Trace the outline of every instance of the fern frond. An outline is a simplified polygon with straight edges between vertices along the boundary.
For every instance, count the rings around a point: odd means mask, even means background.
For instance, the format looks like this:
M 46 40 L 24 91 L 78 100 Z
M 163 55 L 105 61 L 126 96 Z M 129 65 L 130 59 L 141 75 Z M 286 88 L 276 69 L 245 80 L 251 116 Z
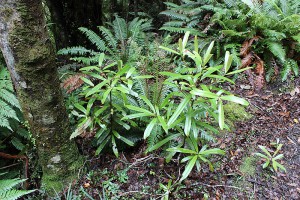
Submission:
M 67 90 L 67 93 L 71 93 L 73 91 L 77 89 L 82 86 L 84 82 L 83 81 L 81 78 L 81 77 L 85 77 L 85 75 L 83 74 L 74 74 L 76 75 L 72 75 L 68 77 L 68 78 L 63 81 L 62 86 L 63 88 Z
M 96 64 L 98 61 L 99 57 L 98 56 L 95 56 L 91 57 L 74 57 L 70 58 L 70 60 L 75 61 L 79 63 L 82 63 L 86 65 Z
M 0 117 L 1 115 L 7 118 L 11 118 L 16 120 L 19 121 L 19 119 L 16 113 L 16 111 L 11 108 L 11 106 L 4 101 L 0 99 Z
M 93 54 L 91 55 L 95 54 L 95 52 L 91 50 L 89 50 L 84 47 L 80 46 L 74 46 L 76 47 L 72 47 L 64 48 L 58 51 L 57 54 L 62 55 L 82 55 Z
M 268 42 L 266 43 L 268 48 L 272 54 L 283 62 L 285 61 L 286 53 L 283 47 L 280 43 L 274 42 Z
M 189 31 L 192 35 L 203 36 L 204 36 L 204 34 L 192 28 L 185 28 L 169 27 L 161 27 L 160 30 L 165 30 L 170 32 L 184 34 L 184 33 Z
M 31 193 L 35 191 L 36 190 L 18 190 L 12 189 L 14 190 L 5 191 L 7 192 L 1 192 L 0 190 L 0 199 L 5 200 L 15 200 L 21 197 Z
M 18 184 L 22 183 L 27 179 L 22 179 L 16 178 L 14 179 L 8 179 L 0 180 L 0 191 L 2 192 L 7 191 L 13 189 L 13 187 L 17 186 Z
M 101 26 L 99 27 L 98 27 L 106 41 L 106 44 L 111 47 L 116 48 L 117 46 L 117 40 L 110 30 L 104 27 L 105 26 Z
M 279 32 L 275 30 L 265 29 L 264 31 L 263 29 L 263 34 L 266 36 L 275 40 L 279 40 L 279 41 L 285 38 L 286 38 L 286 34 L 285 34 L 281 32 Z
M 152 147 L 153 146 L 163 137 L 164 133 L 164 132 L 161 127 L 162 126 L 160 126 L 156 124 L 152 130 L 152 131 L 148 138 L 147 139 L 148 147 Z
M 293 72 L 295 76 L 298 76 L 299 74 L 299 67 L 296 61 L 292 59 L 289 59 L 288 61 L 290 66 L 291 66 Z
M 291 65 L 290 65 L 289 61 L 286 61 L 285 63 L 284 61 L 283 68 L 281 71 L 281 75 L 282 81 L 288 80 L 287 79 L 287 78 L 292 69 Z
M 115 16 L 115 20 L 113 21 L 113 25 L 112 27 L 114 31 L 115 35 L 119 42 L 120 41 L 122 44 L 122 46 L 125 46 L 125 42 L 127 42 L 125 40 L 127 39 L 128 33 L 127 25 L 125 19 L 121 18 L 116 15 Z
M 7 117 L 6 117 L 0 113 L 0 127 L 3 127 L 8 129 L 12 131 L 12 129 L 9 122 Z
M 93 31 L 89 29 L 82 27 L 80 27 L 79 30 L 83 33 L 84 33 L 91 43 L 95 45 L 100 52 L 104 52 L 108 49 L 107 48 L 104 41 Z
M 162 14 L 172 18 L 183 20 L 187 21 L 189 18 L 184 14 L 182 14 L 169 10 L 165 11 L 164 11 L 159 14 Z
M 20 140 L 21 139 L 16 138 L 18 137 L 13 137 L 11 140 L 11 142 L 15 148 L 21 151 L 23 150 L 25 146 Z
M 19 102 L 14 94 L 6 89 L 2 88 L 0 88 L 0 99 L 2 99 L 12 106 L 17 108 L 20 109 L 21 109 L 19 103 Z
M 169 21 L 171 22 L 167 22 L 163 25 L 166 27 L 182 27 L 183 26 L 185 22 L 181 21 Z

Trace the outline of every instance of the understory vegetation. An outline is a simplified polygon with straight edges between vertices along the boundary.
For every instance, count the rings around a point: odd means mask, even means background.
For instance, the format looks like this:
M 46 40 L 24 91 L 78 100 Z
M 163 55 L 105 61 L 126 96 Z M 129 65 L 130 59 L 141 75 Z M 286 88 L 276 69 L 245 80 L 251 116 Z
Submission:
M 110 157 L 113 161 L 122 160 L 114 169 L 117 174 L 113 174 L 109 169 L 98 171 L 92 166 L 84 166 L 80 176 L 84 176 L 85 182 L 78 185 L 70 183 L 65 191 L 57 191 L 57 199 L 123 199 L 172 199 L 188 199 L 196 196 L 181 196 L 179 190 L 193 188 L 189 177 L 211 174 L 221 166 L 232 162 L 240 153 L 234 143 L 229 145 L 225 141 L 236 141 L 241 135 L 233 135 L 233 130 L 237 128 L 234 123 L 244 123 L 254 117 L 258 109 L 248 115 L 249 99 L 272 84 L 288 84 L 299 77 L 300 51 L 300 0 L 193 0 L 183 0 L 178 3 L 171 1 L 165 2 L 166 9 L 158 15 L 167 19 L 158 31 L 146 13 L 139 13 L 139 17 L 124 18 L 115 14 L 113 20 L 93 30 L 82 26 L 78 30 L 87 40 L 79 44 L 58 50 L 57 56 L 65 62 L 58 69 L 72 131 L 70 139 L 75 139 L 79 148 L 87 160 Z M 35 144 L 21 110 L 8 70 L 0 62 L 0 156 L 5 161 L 0 163 L 0 199 L 16 199 L 36 190 L 20 190 L 14 187 L 21 184 L 32 184 L 30 188 L 35 189 L 38 184 L 33 184 L 35 180 L 27 180 L 29 171 L 39 179 L 38 171 L 27 165 L 32 156 Z M 278 140 L 276 142 L 267 140 L 264 144 L 251 146 L 251 153 L 244 153 L 249 157 L 240 159 L 244 161 L 236 172 L 228 171 L 225 178 L 242 174 L 243 179 L 254 176 L 256 168 L 261 165 L 265 173 L 270 176 L 287 173 L 289 166 L 285 165 L 284 143 Z M 145 187 L 135 195 L 127 196 L 119 185 L 126 184 L 135 165 L 141 159 L 149 160 L 147 167 L 151 169 L 151 164 L 154 157 L 159 159 L 159 169 L 163 172 L 165 166 L 178 167 L 179 172 L 163 177 L 155 170 L 148 172 L 152 177 L 159 177 L 157 193 L 151 196 L 152 189 Z M 212 192 L 202 188 L 195 192 L 203 199 L 209 199 Z M 97 196 L 88 192 L 90 187 L 98 182 L 102 191 L 97 189 Z M 254 92 L 245 95 L 235 94 L 233 88 L 240 88 Z M 127 151 L 135 153 L 135 163 L 129 164 Z M 41 189 L 28 198 L 45 195 Z M 243 134 L 263 136 L 252 130 Z M 291 114 L 284 110 L 278 114 L 284 117 Z M 300 124 L 296 117 L 288 123 Z M 300 91 L 294 89 L 293 94 L 296 99 Z M 138 181 L 144 179 L 142 171 L 138 176 Z M 239 81 L 248 84 L 235 85 Z M 25 161 L 18 163 L 15 159 Z M 205 184 L 209 187 L 213 184 Z

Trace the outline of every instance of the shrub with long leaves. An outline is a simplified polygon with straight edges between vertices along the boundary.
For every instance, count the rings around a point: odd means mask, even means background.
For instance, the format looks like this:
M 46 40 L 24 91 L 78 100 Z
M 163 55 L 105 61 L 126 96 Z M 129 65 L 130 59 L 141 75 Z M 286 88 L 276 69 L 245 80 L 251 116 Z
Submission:
M 160 76 L 164 77 L 162 85 L 169 88 L 163 99 L 156 101 L 138 90 L 141 80 L 149 79 L 155 82 L 157 76 L 145 75 L 140 76 L 135 68 L 128 65 L 123 65 L 121 61 L 112 63 L 101 55 L 97 66 L 90 66 L 80 69 L 86 75 L 80 78 L 85 82 L 81 92 L 86 101 L 73 105 L 79 110 L 78 115 L 81 119 L 77 128 L 72 135 L 71 138 L 84 134 L 88 128 L 94 133 L 99 145 L 96 153 L 100 153 L 106 145 L 110 143 L 116 156 L 119 155 L 116 142 L 117 138 L 129 145 L 135 144 L 121 134 L 132 128 L 137 127 L 143 130 L 143 139 L 156 137 L 158 133 L 162 133 L 156 143 L 148 143 L 147 153 L 162 147 L 172 147 L 166 157 L 169 162 L 173 156 L 185 148 L 189 149 L 188 141 L 194 142 L 193 150 L 187 151 L 197 156 L 189 161 L 182 179 L 186 178 L 196 163 L 199 169 L 200 160 L 210 165 L 208 156 L 212 154 L 225 154 L 219 149 L 207 149 L 204 145 L 207 139 L 213 139 L 214 135 L 218 133 L 218 125 L 221 129 L 228 128 L 225 123 L 223 104 L 228 101 L 248 106 L 248 102 L 241 98 L 237 97 L 222 89 L 217 87 L 216 83 L 223 82 L 235 83 L 229 77 L 248 68 L 234 71 L 230 70 L 233 58 L 230 53 L 226 52 L 224 65 L 210 66 L 209 62 L 212 57 L 213 41 L 203 56 L 200 56 L 197 36 L 193 41 L 194 50 L 189 50 L 190 36 L 188 31 L 183 38 L 179 40 L 177 50 L 162 46 L 161 49 L 174 54 L 174 60 L 180 60 L 180 65 L 174 69 L 177 73 L 170 71 L 159 72 Z M 202 149 L 198 152 L 198 145 Z M 201 159 L 194 162 L 195 158 Z

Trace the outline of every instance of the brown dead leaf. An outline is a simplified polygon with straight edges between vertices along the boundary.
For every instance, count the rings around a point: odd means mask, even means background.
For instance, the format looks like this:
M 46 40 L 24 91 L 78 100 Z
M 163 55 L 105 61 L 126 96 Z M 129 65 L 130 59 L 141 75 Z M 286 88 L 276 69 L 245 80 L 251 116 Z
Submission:
M 226 145 L 225 143 L 222 143 L 220 146 L 221 149 L 225 149 Z
M 86 183 L 85 184 L 84 182 L 83 187 L 86 188 L 90 187 L 90 183 L 88 182 Z
M 290 112 L 289 111 L 287 112 L 279 112 L 279 116 L 280 115 L 284 117 L 289 117 L 290 116 Z

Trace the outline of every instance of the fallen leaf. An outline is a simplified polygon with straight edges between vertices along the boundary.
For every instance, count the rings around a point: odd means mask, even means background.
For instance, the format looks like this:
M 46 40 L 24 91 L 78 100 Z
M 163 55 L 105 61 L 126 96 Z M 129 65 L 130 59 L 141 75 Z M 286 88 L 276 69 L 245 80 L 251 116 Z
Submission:
M 226 147 L 225 143 L 222 143 L 220 146 L 221 149 L 224 149 Z
M 286 117 L 289 117 L 290 113 L 291 112 L 279 112 L 279 115 Z
M 84 183 L 83 186 L 85 188 L 86 188 L 90 187 L 90 183 L 86 182 L 88 183 Z
M 243 89 L 247 90 L 251 89 L 251 86 L 249 85 L 242 85 L 241 83 L 240 88 Z
M 294 122 L 298 124 L 299 123 L 298 119 L 294 119 Z

